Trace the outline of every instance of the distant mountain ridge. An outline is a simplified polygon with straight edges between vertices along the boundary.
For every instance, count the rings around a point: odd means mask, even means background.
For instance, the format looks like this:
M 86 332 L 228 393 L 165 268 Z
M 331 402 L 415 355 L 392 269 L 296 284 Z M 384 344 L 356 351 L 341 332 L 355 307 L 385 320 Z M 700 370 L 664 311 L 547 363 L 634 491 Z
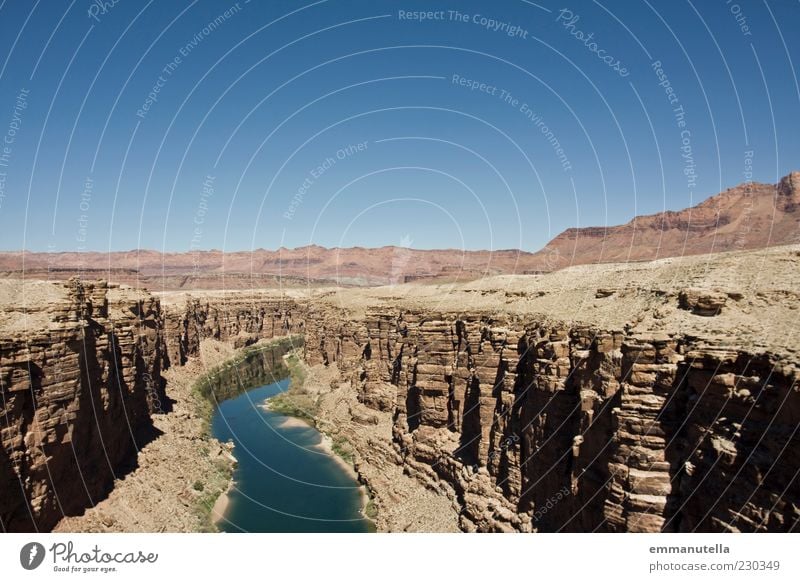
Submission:
M 653 260 L 659 258 L 761 248 L 778 245 L 800 242 L 800 172 L 793 172 L 780 180 L 778 184 L 749 183 L 741 184 L 709 198 L 695 206 L 679 211 L 667 211 L 651 215 L 639 216 L 624 225 L 603 227 L 569 228 L 549 242 L 539 254 L 548 255 L 559 268 L 571 264 L 580 264 Z
M 329 248 L 313 245 L 292 249 L 223 252 L 218 250 L 166 253 L 150 250 L 111 252 L 66 252 L 60 253 L 0 252 L 0 272 L 7 277 L 22 277 L 23 259 L 26 278 L 64 279 L 75 274 L 155 289 L 207 289 L 294 286 L 311 284 L 380 285 L 429 280 L 465 280 L 499 274 L 530 274 L 550 271 L 577 264 L 655 260 L 659 258 L 758 248 L 800 242 L 800 172 L 792 172 L 775 184 L 745 183 L 715 195 L 690 208 L 637 217 L 620 226 L 568 228 L 535 253 L 517 250 L 481 251 L 463 251 L 454 249 L 420 250 L 400 246 Z

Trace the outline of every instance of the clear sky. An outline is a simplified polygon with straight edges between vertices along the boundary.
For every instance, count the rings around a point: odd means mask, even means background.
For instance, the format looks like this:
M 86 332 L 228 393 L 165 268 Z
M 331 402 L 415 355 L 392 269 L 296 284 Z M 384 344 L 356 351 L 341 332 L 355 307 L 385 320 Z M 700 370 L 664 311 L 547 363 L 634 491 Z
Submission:
M 0 249 L 60 250 L 193 249 L 247 250 L 260 247 L 409 245 L 415 248 L 537 249 L 566 227 L 623 223 L 637 214 L 684 208 L 749 178 L 769 183 L 800 166 L 800 93 L 795 67 L 800 63 L 800 3 L 793 1 L 540 1 L 263 1 L 63 1 L 3 0 L 0 11 Z

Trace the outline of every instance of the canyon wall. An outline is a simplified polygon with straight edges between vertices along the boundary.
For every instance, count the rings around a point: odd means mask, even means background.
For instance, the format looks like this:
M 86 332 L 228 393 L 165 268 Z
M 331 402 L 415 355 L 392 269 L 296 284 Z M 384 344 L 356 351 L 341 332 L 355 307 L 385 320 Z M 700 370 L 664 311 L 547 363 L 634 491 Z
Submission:
M 770 353 L 710 345 L 680 334 L 628 332 L 567 325 L 543 319 L 378 308 L 368 310 L 365 318 L 348 321 L 347 313 L 310 309 L 306 321 L 306 356 L 309 363 L 336 363 L 359 388 L 359 399 L 369 407 L 394 414 L 394 444 L 406 471 L 430 487 L 456 499 L 461 508 L 461 528 L 467 531 L 789 531 L 799 520 L 800 418 L 799 372 L 796 366 Z
M 0 524 L 2 531 L 49 531 L 63 516 L 80 514 L 106 496 L 116 480 L 135 467 L 138 448 L 156 436 L 151 415 L 170 411 L 161 372 L 171 365 L 182 365 L 190 356 L 198 356 L 200 341 L 210 337 L 241 347 L 262 339 L 302 332 L 302 318 L 294 318 L 294 303 L 278 300 L 254 301 L 252 297 L 240 296 L 229 301 L 223 298 L 201 301 L 190 297 L 164 306 L 154 295 L 101 282 L 83 282 L 73 279 L 64 284 L 41 282 L 14 282 L 4 293 L 9 299 L 2 311 L 0 354 Z
M 154 436 L 151 415 L 171 410 L 160 372 L 199 354 L 200 341 L 210 337 L 241 348 L 266 338 L 303 335 L 306 362 L 337 367 L 356 389 L 360 403 L 392 419 L 392 438 L 372 446 L 372 456 L 383 450 L 380 461 L 401 466 L 406 474 L 458 505 L 460 526 L 465 531 L 786 531 L 798 524 L 800 491 L 800 397 L 796 357 L 762 347 L 745 348 L 742 341 L 702 339 L 695 333 L 673 331 L 678 317 L 693 318 L 698 329 L 712 330 L 719 321 L 751 309 L 730 299 L 742 294 L 653 292 L 661 311 L 675 303 L 663 330 L 647 331 L 634 325 L 590 326 L 510 310 L 449 312 L 422 305 L 400 308 L 394 298 L 378 301 L 367 297 L 359 309 L 348 309 L 324 297 L 308 300 L 253 293 L 154 297 L 146 292 L 72 280 L 65 285 L 25 283 L 30 300 L 15 312 L 16 297 L 0 312 L 0 441 L 0 522 L 5 531 L 49 530 L 64 515 L 76 515 L 105 496 L 118 478 L 135 464 L 137 448 Z M 795 305 L 792 296 L 779 289 L 759 294 L 776 305 Z M 549 295 L 531 291 L 512 301 L 548 300 Z M 614 313 L 632 300 L 618 290 Z M 616 291 L 597 289 L 598 299 Z
M 302 347 L 302 338 L 298 336 L 290 336 L 284 341 L 271 342 L 265 346 L 256 346 L 244 349 L 237 356 L 210 370 L 195 386 L 203 398 L 209 402 L 221 402 L 235 397 L 253 388 L 267 385 L 289 378 L 290 372 L 284 360 L 284 356 L 291 351 Z
M 166 344 L 168 363 L 172 365 L 183 365 L 188 357 L 198 355 L 201 340 L 209 338 L 229 343 L 237 348 L 244 347 L 262 339 L 302 334 L 304 329 L 303 313 L 295 300 L 255 294 L 237 294 L 230 297 L 220 296 L 208 296 L 199 298 L 187 295 L 165 303 L 164 333 Z
M 49 530 L 64 515 L 73 514 L 93 504 L 107 493 L 115 477 L 124 474 L 135 460 L 138 445 L 152 437 L 150 415 L 164 399 L 161 371 L 165 355 L 161 322 L 163 316 L 158 300 L 147 294 L 122 294 L 103 283 L 83 284 L 72 279 L 58 300 L 27 309 L 25 315 L 17 314 L 24 327 L 0 339 L 0 419 L 2 447 L 0 451 L 0 522 L 5 531 Z

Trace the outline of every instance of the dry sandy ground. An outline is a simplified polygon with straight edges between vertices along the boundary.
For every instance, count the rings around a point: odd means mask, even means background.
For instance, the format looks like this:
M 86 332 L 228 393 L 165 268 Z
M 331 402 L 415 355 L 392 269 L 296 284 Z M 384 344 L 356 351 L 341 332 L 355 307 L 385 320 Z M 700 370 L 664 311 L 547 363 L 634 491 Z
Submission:
M 760 250 L 664 259 L 652 262 L 576 266 L 545 275 L 519 275 L 497 276 L 455 285 L 431 285 L 413 284 L 362 289 L 330 289 L 317 293 L 319 299 L 346 308 L 356 317 L 363 316 L 369 307 L 377 306 L 463 313 L 506 313 L 576 323 L 584 323 L 600 328 L 629 329 L 633 332 L 663 331 L 686 334 L 784 354 L 796 354 L 800 327 L 800 244 Z M 720 314 L 714 317 L 703 317 L 678 307 L 678 293 L 687 288 L 718 290 L 730 296 Z

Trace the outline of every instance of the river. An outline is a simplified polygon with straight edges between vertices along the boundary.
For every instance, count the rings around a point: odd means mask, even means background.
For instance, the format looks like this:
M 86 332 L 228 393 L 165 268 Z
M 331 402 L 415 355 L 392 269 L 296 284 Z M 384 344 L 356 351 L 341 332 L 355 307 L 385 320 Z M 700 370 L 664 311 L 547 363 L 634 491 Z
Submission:
M 350 472 L 330 453 L 320 447 L 323 437 L 317 430 L 294 419 L 266 410 L 264 404 L 267 399 L 287 389 L 290 380 L 286 379 L 252 389 L 221 402 L 213 414 L 211 427 L 213 436 L 221 441 L 233 440 L 235 446 L 234 453 L 238 462 L 224 517 L 218 524 L 220 530 L 228 532 L 365 532 L 374 530 L 373 523 L 362 516 L 363 490 Z

